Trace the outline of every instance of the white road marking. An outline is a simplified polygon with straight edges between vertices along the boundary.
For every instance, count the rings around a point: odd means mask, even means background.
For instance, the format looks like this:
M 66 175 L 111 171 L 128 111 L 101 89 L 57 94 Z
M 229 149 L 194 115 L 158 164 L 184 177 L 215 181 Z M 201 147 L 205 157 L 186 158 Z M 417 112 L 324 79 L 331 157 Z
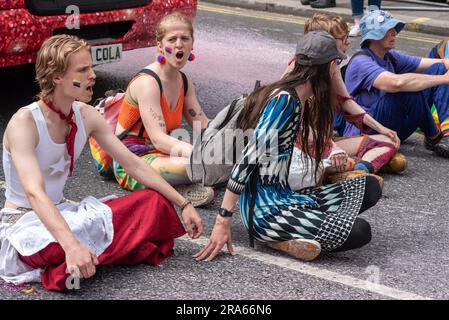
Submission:
M 299 272 L 303 274 L 313 276 L 321 279 L 357 289 L 363 290 L 391 298 L 401 300 L 431 300 L 431 298 L 425 297 L 412 293 L 363 280 L 350 276 L 341 274 L 314 266 L 310 263 L 305 263 L 294 259 L 275 256 L 248 248 L 233 245 L 235 254 L 267 264 L 273 265 Z M 209 239 L 205 237 L 201 237 L 195 240 L 190 239 L 187 235 L 179 239 L 186 241 L 190 241 L 201 246 L 207 245 Z

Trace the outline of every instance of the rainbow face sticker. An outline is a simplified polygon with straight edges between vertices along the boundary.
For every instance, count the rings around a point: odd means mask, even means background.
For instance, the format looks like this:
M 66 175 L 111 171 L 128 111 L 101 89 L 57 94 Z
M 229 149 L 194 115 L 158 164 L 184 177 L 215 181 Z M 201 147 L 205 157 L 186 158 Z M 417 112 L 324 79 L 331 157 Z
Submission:
M 77 78 L 74 78 L 72 84 L 73 82 L 73 86 L 79 88 L 81 87 L 81 80 Z
M 166 47 L 165 50 L 166 53 L 170 55 L 172 54 L 172 48 Z

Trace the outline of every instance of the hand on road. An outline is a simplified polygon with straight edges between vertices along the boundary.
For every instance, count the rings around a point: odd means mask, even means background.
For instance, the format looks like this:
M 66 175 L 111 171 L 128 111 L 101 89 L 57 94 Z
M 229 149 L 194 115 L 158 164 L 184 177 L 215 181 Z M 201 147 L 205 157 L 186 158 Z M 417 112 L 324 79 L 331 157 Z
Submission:
M 199 261 L 212 261 L 219 253 L 226 243 L 228 251 L 231 255 L 234 251 L 231 238 L 230 218 L 225 218 L 218 215 L 212 233 L 210 239 L 207 245 L 200 251 L 193 256 Z

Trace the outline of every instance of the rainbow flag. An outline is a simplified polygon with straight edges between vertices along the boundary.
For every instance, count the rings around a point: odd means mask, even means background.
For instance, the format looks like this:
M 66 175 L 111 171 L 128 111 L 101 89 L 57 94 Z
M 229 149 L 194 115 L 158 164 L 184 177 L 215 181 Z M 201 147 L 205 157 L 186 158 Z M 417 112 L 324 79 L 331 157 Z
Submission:
M 73 80 L 73 86 L 80 88 L 81 86 L 81 80 L 76 78 L 74 79 Z
M 440 123 L 436 107 L 435 106 L 434 104 L 431 109 L 432 116 L 437 126 L 437 127 L 441 129 L 440 127 Z M 419 128 L 415 131 L 418 133 L 423 133 L 421 129 Z

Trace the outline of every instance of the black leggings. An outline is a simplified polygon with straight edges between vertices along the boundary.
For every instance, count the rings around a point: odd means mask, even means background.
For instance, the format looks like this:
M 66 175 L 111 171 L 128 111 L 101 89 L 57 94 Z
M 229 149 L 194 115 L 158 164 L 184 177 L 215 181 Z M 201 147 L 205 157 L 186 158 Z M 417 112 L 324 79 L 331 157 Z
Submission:
M 339 247 L 331 251 L 334 252 L 339 252 L 359 248 L 367 244 L 371 241 L 371 228 L 368 222 L 362 218 L 356 217 L 353 227 L 346 241 Z M 381 197 L 382 191 L 377 179 L 371 176 L 366 176 L 366 184 L 365 191 L 362 203 L 359 214 L 374 206 L 378 201 Z

